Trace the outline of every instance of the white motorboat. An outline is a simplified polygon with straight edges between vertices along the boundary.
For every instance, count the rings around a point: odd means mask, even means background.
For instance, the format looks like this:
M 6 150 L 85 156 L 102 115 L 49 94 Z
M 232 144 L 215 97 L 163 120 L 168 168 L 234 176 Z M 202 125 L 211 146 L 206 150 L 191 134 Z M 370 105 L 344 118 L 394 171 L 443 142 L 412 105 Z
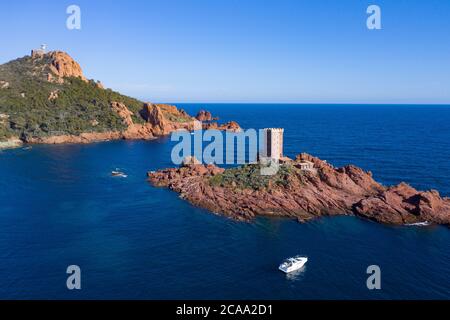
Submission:
M 126 178 L 127 176 L 127 175 L 120 171 L 116 170 L 114 171 L 111 172 L 111 173 L 113 177 L 121 177 Z
M 308 260 L 308 258 L 307 257 L 295 256 L 296 257 L 292 257 L 285 260 L 280 264 L 279 269 L 280 270 L 286 273 L 289 273 L 300 269 L 305 265 Z

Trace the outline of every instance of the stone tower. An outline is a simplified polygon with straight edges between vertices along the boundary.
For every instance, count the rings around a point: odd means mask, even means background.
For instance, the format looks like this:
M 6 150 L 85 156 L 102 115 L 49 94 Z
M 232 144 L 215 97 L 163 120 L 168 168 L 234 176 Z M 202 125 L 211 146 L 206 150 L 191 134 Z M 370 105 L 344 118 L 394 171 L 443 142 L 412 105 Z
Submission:
M 264 138 L 262 144 L 262 156 L 278 160 L 283 157 L 283 140 L 284 128 L 266 128 L 263 130 L 264 134 Z

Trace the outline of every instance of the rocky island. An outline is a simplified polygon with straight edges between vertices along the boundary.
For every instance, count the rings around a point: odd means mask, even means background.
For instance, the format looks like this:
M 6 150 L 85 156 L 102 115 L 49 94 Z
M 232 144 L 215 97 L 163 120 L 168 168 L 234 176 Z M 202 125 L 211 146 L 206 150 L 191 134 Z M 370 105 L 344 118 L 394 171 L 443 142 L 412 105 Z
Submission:
M 196 118 L 172 105 L 143 102 L 105 88 L 99 81 L 90 80 L 85 77 L 79 64 L 65 52 L 59 51 L 46 52 L 42 49 L 32 50 L 30 55 L 0 65 L 0 149 L 20 146 L 23 143 L 43 143 L 48 144 L 71 143 L 84 143 L 120 139 L 153 139 L 180 129 L 192 130 L 200 126 L 206 129 L 210 128 L 235 131 L 240 129 L 238 124 L 234 122 L 221 124 L 214 122 L 210 112 L 202 110 Z
M 199 207 L 240 220 L 249 220 L 259 215 L 288 217 L 304 221 L 320 216 L 351 215 L 362 217 L 382 223 L 400 225 L 426 222 L 450 226 L 450 199 L 441 197 L 437 191 L 433 190 L 424 192 L 418 191 L 404 183 L 390 187 L 386 187 L 372 179 L 372 174 L 352 165 L 336 168 L 325 161 L 307 154 L 300 154 L 293 160 L 281 165 L 277 173 L 271 176 L 260 175 L 260 164 L 247 164 L 236 168 L 224 169 L 213 165 L 185 164 L 178 168 L 172 168 L 148 173 L 149 180 L 154 186 L 167 187 L 180 194 L 180 197 Z M 313 169 L 304 168 L 303 163 L 313 163 Z

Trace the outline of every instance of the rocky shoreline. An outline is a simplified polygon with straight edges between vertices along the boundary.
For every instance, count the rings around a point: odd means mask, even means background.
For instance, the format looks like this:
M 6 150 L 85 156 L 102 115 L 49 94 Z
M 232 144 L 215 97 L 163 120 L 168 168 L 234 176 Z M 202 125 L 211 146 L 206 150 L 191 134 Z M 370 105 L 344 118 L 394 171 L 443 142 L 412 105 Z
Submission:
M 12 137 L 2 141 L 0 141 L 0 150 L 8 149 L 12 149 L 17 148 L 22 146 L 23 144 L 22 140 L 16 137 Z
M 215 122 L 205 120 L 204 122 L 197 120 L 175 106 L 160 104 L 144 103 L 141 113 L 145 123 L 135 123 L 132 118 L 132 112 L 122 103 L 112 101 L 111 106 L 112 110 L 121 118 L 126 129 L 122 131 L 87 132 L 76 135 L 65 134 L 59 135 L 52 135 L 44 137 L 29 137 L 22 139 L 18 137 L 14 137 L 4 141 L 0 141 L 0 149 L 15 148 L 20 147 L 24 144 L 81 144 L 117 140 L 152 140 L 162 136 L 166 136 L 175 131 L 180 130 L 186 130 L 191 131 L 201 129 L 211 129 L 235 132 L 241 130 L 240 125 L 233 121 L 222 124 Z M 188 121 L 170 121 L 169 117 L 183 117 Z
M 275 176 L 259 176 L 259 165 L 246 165 L 242 167 L 226 170 L 213 165 L 190 164 L 177 168 L 166 169 L 148 173 L 149 180 L 154 186 L 167 187 L 180 194 L 180 197 L 195 205 L 216 213 L 240 220 L 249 220 L 259 215 L 287 217 L 305 221 L 321 216 L 352 215 L 387 224 L 402 225 L 420 223 L 432 223 L 450 226 L 450 199 L 441 197 L 437 191 L 418 191 L 405 183 L 390 187 L 386 187 L 373 180 L 372 174 L 352 165 L 336 168 L 324 161 L 307 154 L 301 154 L 291 163 L 282 165 Z M 315 170 L 300 170 L 299 163 L 303 161 L 311 161 L 314 165 Z

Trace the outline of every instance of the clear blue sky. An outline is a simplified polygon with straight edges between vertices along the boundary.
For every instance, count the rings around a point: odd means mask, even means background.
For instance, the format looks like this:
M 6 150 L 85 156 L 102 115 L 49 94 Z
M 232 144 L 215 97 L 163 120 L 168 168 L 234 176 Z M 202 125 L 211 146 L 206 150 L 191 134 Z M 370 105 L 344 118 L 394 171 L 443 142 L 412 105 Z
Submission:
M 450 0 L 393 0 L 389 1 L 339 0 L 270 0 L 173 0 L 150 1 L 125 0 L 21 1 L 1 1 L 0 8 L 0 63 L 28 54 L 31 48 L 47 43 L 49 48 L 67 51 L 80 63 L 86 76 L 100 80 L 108 87 L 145 100 L 163 102 L 270 102 L 335 103 L 450 103 Z M 382 30 L 371 31 L 366 28 L 366 7 L 371 4 L 378 4 L 382 10 Z M 71 4 L 80 5 L 82 14 L 82 30 L 66 29 L 66 7 Z

